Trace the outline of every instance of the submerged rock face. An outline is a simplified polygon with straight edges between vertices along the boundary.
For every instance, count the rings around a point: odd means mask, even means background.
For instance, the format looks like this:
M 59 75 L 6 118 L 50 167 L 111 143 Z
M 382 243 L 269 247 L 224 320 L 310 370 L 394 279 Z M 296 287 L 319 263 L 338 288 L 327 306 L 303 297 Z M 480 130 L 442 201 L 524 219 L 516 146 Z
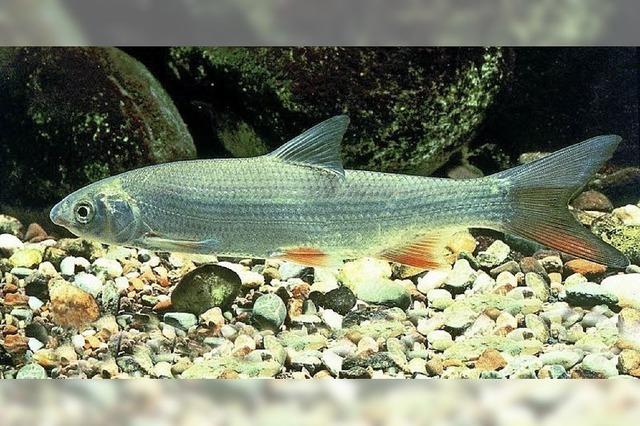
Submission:
M 343 158 L 348 167 L 397 172 L 431 173 L 472 138 L 485 116 L 486 111 L 508 79 L 511 60 L 511 52 L 500 49 L 450 49 L 294 48 L 258 49 L 236 48 L 175 48 L 170 51 L 169 66 L 177 80 L 174 84 L 185 93 L 194 93 L 195 105 L 208 111 L 212 125 L 203 132 L 214 130 L 217 139 L 227 152 L 235 156 L 257 155 L 272 150 L 304 129 L 336 114 L 347 113 L 352 120 L 343 145 Z M 221 154 L 210 147 L 212 154 Z
M 143 65 L 122 51 L 112 48 L 75 48 L 69 49 L 22 48 L 2 50 L 0 54 L 0 185 L 0 205 L 17 203 L 29 207 L 45 207 L 76 189 L 96 180 L 139 166 L 195 157 L 195 147 L 185 125 L 173 103 L 162 87 Z M 25 182 L 29 182 L 29 191 L 24 190 Z

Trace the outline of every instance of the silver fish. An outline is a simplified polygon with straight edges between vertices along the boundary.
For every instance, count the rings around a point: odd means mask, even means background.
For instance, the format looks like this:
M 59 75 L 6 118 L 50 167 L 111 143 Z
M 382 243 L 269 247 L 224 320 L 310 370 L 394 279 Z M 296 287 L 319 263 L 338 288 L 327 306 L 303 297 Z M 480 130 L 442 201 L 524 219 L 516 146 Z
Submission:
M 79 236 L 106 243 L 160 250 L 264 258 L 278 257 L 309 265 L 326 265 L 350 258 L 371 256 L 423 268 L 436 268 L 453 260 L 452 242 L 460 231 L 470 228 L 488 228 L 521 236 L 572 255 L 614 267 L 625 267 L 629 262 L 621 252 L 599 239 L 575 220 L 567 208 L 568 202 L 613 153 L 620 141 L 618 136 L 599 136 L 561 150 L 534 162 L 479 179 L 455 180 L 342 169 L 340 145 L 349 121 L 346 116 L 336 116 L 306 131 L 270 154 L 253 158 L 185 161 L 140 168 L 96 182 L 69 195 L 50 211 L 51 220 Z

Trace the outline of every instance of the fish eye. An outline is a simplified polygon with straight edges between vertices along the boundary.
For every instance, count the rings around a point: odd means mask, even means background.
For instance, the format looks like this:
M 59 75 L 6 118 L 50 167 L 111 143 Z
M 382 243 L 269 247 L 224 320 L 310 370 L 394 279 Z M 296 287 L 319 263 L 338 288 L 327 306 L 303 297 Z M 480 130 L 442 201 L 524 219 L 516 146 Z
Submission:
M 94 214 L 94 210 L 93 206 L 89 203 L 84 201 L 79 203 L 75 206 L 74 211 L 75 217 L 78 222 L 82 224 L 86 224 L 93 218 Z

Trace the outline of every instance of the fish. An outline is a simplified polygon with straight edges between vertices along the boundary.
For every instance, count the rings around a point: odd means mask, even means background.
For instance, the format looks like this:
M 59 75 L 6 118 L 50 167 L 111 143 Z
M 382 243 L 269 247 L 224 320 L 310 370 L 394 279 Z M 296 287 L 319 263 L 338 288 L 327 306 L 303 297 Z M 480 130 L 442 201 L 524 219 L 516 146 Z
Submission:
M 344 169 L 341 159 L 341 144 L 349 122 L 348 116 L 338 115 L 314 126 L 268 154 L 250 158 L 208 159 L 174 162 L 139 168 L 95 182 L 70 194 L 52 208 L 50 219 L 79 237 L 104 243 L 162 251 L 207 254 L 248 258 L 276 258 L 311 266 L 332 266 L 349 259 L 371 257 L 425 269 L 437 269 L 452 263 L 456 254 L 452 247 L 461 233 L 471 228 L 486 228 L 523 237 L 564 253 L 615 268 L 624 268 L 630 263 L 623 253 L 597 237 L 575 219 L 568 208 L 568 203 L 612 155 L 622 138 L 615 135 L 597 136 L 547 155 L 536 161 L 481 178 L 461 180 Z

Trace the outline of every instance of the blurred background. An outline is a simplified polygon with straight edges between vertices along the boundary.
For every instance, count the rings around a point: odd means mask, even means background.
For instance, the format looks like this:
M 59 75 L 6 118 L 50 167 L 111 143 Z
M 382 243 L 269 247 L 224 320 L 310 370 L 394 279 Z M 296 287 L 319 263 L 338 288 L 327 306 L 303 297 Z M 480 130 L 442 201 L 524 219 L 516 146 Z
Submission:
M 96 0 L 4 0 L 0 6 L 0 34 L 7 44 L 97 44 L 110 45 L 221 44 L 244 45 L 248 44 L 381 45 L 415 44 L 420 45 L 513 45 L 632 44 L 640 31 L 636 25 L 636 3 L 632 0 L 474 0 L 398 0 L 391 2 L 384 0 L 325 0 L 321 2 L 310 0 L 112 0 L 108 2 Z

